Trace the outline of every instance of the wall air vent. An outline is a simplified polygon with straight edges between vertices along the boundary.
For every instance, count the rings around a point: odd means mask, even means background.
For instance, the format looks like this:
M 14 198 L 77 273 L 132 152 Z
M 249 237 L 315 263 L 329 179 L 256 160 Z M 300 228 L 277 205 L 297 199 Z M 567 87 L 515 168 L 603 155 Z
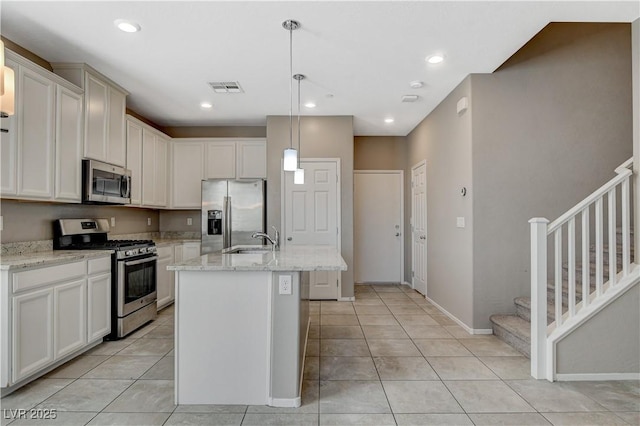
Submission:
M 401 97 L 401 102 L 407 103 L 416 102 L 419 98 L 419 96 L 415 95 L 405 95 Z
M 245 93 L 238 82 L 228 81 L 224 82 L 210 82 L 208 83 L 211 87 L 215 93 L 222 94 L 232 94 Z

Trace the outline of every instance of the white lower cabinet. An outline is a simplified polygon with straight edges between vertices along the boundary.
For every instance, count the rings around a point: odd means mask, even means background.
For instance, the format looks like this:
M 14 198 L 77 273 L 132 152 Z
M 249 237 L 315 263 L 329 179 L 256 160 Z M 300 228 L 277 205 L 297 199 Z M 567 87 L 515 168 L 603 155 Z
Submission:
M 111 331 L 111 258 L 108 254 L 102 257 L 46 267 L 0 271 L 0 329 L 3 333 L 0 337 L 0 386 L 4 388 L 39 376 L 67 358 L 90 348 L 90 344 L 97 342 Z
M 87 338 L 87 342 L 90 343 L 100 339 L 111 332 L 111 274 L 110 272 L 88 277 L 87 282 Z
M 59 359 L 81 348 L 86 342 L 86 302 L 85 304 L 87 281 L 85 277 L 81 279 L 57 286 L 54 289 L 54 359 Z
M 188 242 L 183 244 L 183 261 L 185 261 L 200 256 L 201 247 L 201 243 L 199 242 Z
M 12 382 L 16 382 L 45 367 L 54 361 L 53 303 L 54 297 L 53 288 L 48 288 L 13 297 L 13 303 L 11 351 L 12 361 Z
M 174 250 L 173 246 L 158 248 L 157 275 L 157 305 L 158 311 L 174 301 L 174 271 L 167 271 L 167 267 L 174 262 Z

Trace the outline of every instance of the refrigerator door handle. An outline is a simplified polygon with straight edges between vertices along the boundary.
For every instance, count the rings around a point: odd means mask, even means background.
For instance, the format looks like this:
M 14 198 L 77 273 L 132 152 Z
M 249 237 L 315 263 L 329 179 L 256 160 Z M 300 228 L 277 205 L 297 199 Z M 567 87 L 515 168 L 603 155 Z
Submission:
M 231 223 L 232 225 L 231 216 L 231 197 L 225 195 L 223 204 L 224 214 L 224 224 L 223 241 L 223 245 L 225 249 L 231 247 Z

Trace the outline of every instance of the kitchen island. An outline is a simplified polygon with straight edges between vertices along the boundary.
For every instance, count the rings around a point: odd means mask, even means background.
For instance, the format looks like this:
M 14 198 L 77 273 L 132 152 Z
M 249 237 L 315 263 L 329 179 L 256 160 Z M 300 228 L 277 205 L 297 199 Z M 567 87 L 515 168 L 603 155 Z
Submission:
M 301 381 L 309 326 L 309 273 L 315 271 L 346 270 L 347 265 L 334 247 L 290 246 L 277 251 L 261 246 L 236 246 L 224 253 L 212 253 L 167 267 L 176 272 L 175 289 L 176 322 L 175 341 L 175 404 L 241 404 L 293 407 L 300 406 Z

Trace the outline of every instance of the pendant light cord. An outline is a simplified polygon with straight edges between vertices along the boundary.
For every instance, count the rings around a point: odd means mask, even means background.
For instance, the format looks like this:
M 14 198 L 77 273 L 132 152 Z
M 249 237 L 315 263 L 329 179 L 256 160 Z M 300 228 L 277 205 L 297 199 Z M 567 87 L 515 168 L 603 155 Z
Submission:
M 293 102 L 292 85 L 293 71 L 292 60 L 292 38 L 293 26 L 291 26 L 289 30 L 290 36 L 290 75 L 289 79 L 290 83 L 290 107 L 289 111 L 290 123 L 290 148 L 293 148 L 293 134 L 292 123 L 293 125 L 292 116 L 292 106 Z
M 298 87 L 298 94 L 297 92 L 298 99 L 297 110 L 298 118 L 297 116 L 298 122 L 298 169 L 300 169 L 301 155 L 301 134 L 300 119 L 301 121 L 300 114 L 300 100 L 301 96 L 300 93 L 300 89 L 301 79 L 297 79 Z

